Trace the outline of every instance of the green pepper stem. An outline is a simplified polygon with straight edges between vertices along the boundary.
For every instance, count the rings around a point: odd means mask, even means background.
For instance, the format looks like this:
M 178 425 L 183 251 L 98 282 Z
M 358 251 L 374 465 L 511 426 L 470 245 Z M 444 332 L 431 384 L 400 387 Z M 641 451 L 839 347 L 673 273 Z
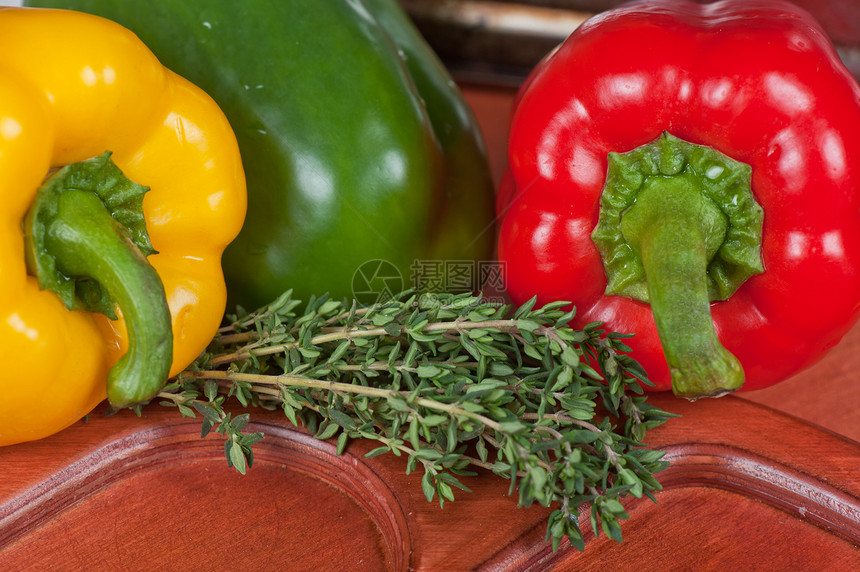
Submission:
M 125 319 L 129 339 L 127 351 L 110 370 L 107 381 L 107 394 L 111 404 L 117 408 L 151 399 L 167 380 L 172 360 L 172 340 L 171 317 L 164 290 L 160 277 L 128 235 L 128 231 L 111 216 L 101 199 L 90 191 L 68 190 L 58 197 L 56 217 L 47 225 L 44 246 L 56 260 L 57 269 L 67 276 L 86 277 L 99 283 L 117 303 Z
M 694 176 L 686 176 L 682 173 L 671 177 L 651 176 L 643 186 L 635 202 L 622 216 L 621 227 L 625 239 L 641 258 L 646 278 L 650 303 L 665 356 L 671 372 L 673 392 L 678 396 L 694 399 L 701 397 L 716 397 L 740 388 L 744 382 L 743 368 L 737 358 L 724 348 L 717 337 L 711 316 L 706 267 L 725 239 L 728 223 L 724 214 L 700 189 Z

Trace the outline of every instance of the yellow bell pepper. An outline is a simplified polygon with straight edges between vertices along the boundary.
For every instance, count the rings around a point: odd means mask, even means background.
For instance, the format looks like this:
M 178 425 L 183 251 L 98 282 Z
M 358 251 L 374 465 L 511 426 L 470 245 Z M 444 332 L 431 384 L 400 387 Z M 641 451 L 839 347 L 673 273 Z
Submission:
M 151 398 L 168 378 L 185 368 L 210 342 L 223 317 L 226 295 L 220 262 L 223 249 L 239 232 L 246 210 L 245 180 L 235 136 L 217 105 L 199 89 L 163 67 L 135 35 L 106 19 L 69 11 L 11 8 L 0 8 L 0 343 L 2 362 L 0 409 L 0 446 L 37 439 L 61 430 L 87 414 L 108 395 L 115 406 L 128 406 L 128 401 Z M 103 155 L 107 151 L 126 177 L 150 189 L 141 199 L 145 229 L 156 253 L 144 258 L 140 273 L 157 279 L 144 288 L 126 284 L 124 294 L 105 286 L 117 304 L 117 319 L 82 309 L 78 301 L 71 310 L 56 292 L 42 289 L 25 255 L 35 215 L 28 214 L 47 175 L 58 168 Z M 123 360 L 134 362 L 137 369 L 154 369 L 146 362 L 160 352 L 165 356 L 163 368 L 143 394 L 124 378 Z M 101 245 L 81 257 L 67 257 L 61 232 L 51 226 L 52 235 L 36 245 L 57 248 L 57 269 L 75 274 L 78 261 L 101 253 Z M 166 301 L 166 331 L 139 342 L 140 333 L 162 318 L 135 307 L 145 298 Z M 72 194 L 65 197 L 70 209 L 87 202 Z M 121 226 L 118 237 L 129 233 Z M 146 370 L 130 374 L 151 375 Z

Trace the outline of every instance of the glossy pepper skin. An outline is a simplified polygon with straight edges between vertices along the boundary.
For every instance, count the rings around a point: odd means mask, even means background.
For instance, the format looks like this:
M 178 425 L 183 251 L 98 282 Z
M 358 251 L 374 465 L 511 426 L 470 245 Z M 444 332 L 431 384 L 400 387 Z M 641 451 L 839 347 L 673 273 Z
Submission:
M 0 345 L 3 349 L 3 398 L 0 402 L 0 444 L 5 445 L 47 437 L 81 418 L 106 397 L 105 379 L 109 369 L 125 353 L 128 343 L 125 320 L 112 321 L 102 314 L 67 309 L 54 292 L 40 289 L 36 278 L 26 272 L 22 223 L 37 191 L 51 169 L 112 152 L 113 160 L 128 177 L 151 188 L 142 201 L 150 241 L 158 253 L 148 258 L 163 283 L 170 312 L 173 341 L 171 375 L 179 372 L 208 345 L 223 316 L 226 294 L 220 263 L 221 252 L 240 229 L 245 208 L 244 179 L 236 141 L 224 116 L 209 97 L 182 78 L 167 70 L 133 34 L 110 21 L 88 15 L 65 11 L 4 8 L 0 10 L 0 211 L 0 236 Z
M 378 259 L 393 262 L 408 287 L 414 260 L 485 260 L 492 257 L 494 189 L 474 117 L 446 72 L 394 0 L 309 1 L 170 0 L 152 3 L 111 0 L 39 0 L 30 4 L 66 7 L 100 14 L 134 30 L 166 65 L 208 92 L 227 114 L 239 140 L 248 181 L 249 209 L 246 225 L 223 259 L 231 301 L 250 309 L 269 302 L 289 288 L 300 298 L 329 292 L 333 297 L 353 297 L 353 276 L 363 263 Z
M 712 149 L 751 167 L 750 189 L 764 212 L 760 253 L 763 272 L 747 278 L 729 298 L 709 303 L 717 340 L 742 364 L 745 391 L 767 387 L 814 363 L 846 333 L 859 316 L 860 292 L 860 89 L 841 64 L 830 42 L 809 15 L 786 2 L 728 0 L 707 5 L 658 1 L 628 5 L 593 18 L 573 33 L 563 45 L 536 68 L 517 96 L 509 144 L 509 169 L 496 206 L 501 218 L 499 258 L 507 267 L 507 290 L 516 302 L 538 295 L 538 301 L 571 300 L 577 308 L 576 324 L 603 321 L 608 330 L 635 333 L 630 346 L 658 390 L 670 389 L 671 377 L 650 304 L 627 296 L 607 294 L 607 274 L 601 254 L 592 237 L 601 214 L 601 198 L 613 154 L 628 153 L 661 138 L 663 133 Z

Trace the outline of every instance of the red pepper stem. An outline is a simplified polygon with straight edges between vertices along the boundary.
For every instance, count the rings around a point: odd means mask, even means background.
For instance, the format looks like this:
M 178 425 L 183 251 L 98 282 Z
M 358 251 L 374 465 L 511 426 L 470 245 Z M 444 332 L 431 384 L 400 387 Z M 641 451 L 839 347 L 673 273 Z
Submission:
M 663 349 L 671 374 L 673 391 L 676 395 L 690 399 L 719 396 L 736 390 L 744 384 L 744 372 L 738 359 L 722 346 L 716 334 L 711 316 L 707 277 L 708 264 L 724 241 L 728 225 L 726 215 L 702 192 L 695 176 L 682 173 L 676 175 L 650 177 L 643 186 L 634 203 L 621 218 L 621 230 L 628 243 L 641 258 L 647 284 L 649 299 Z
M 69 190 L 58 195 L 56 217 L 47 225 L 44 246 L 56 260 L 57 269 L 67 276 L 86 277 L 99 283 L 117 303 L 126 322 L 129 342 L 128 350 L 110 370 L 107 381 L 107 393 L 111 404 L 118 408 L 150 399 L 165 384 L 172 361 L 172 340 L 171 317 L 162 283 L 157 273 L 128 235 L 128 230 L 115 220 L 97 195 L 89 191 Z

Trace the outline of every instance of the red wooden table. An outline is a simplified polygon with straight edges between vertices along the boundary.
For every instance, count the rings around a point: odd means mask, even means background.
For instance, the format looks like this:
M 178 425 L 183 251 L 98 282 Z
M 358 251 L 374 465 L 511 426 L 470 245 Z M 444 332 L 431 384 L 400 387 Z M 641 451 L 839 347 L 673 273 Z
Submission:
M 554 554 L 543 540 L 547 508 L 518 509 L 505 481 L 487 473 L 463 481 L 474 492 L 458 494 L 458 500 L 441 508 L 424 500 L 418 473 L 407 477 L 403 460 L 387 455 L 363 459 L 372 444 L 355 441 L 342 456 L 335 456 L 333 443 L 317 441 L 289 425 L 282 415 L 253 410 L 251 430 L 263 431 L 267 437 L 255 447 L 255 465 L 244 477 L 227 468 L 218 436 L 199 439 L 199 421 L 181 419 L 175 411 L 152 406 L 139 418 L 128 411 L 105 419 L 98 413 L 47 440 L 0 449 L 0 569 L 7 570 L 411 570 L 762 570 L 860 570 L 860 401 L 856 387 L 860 358 L 860 326 L 819 365 L 769 390 L 689 403 L 664 395 L 652 398 L 659 406 L 682 415 L 648 434 L 649 446 L 667 451 L 671 467 L 658 475 L 665 489 L 657 494 L 658 504 L 632 499 L 626 504 L 632 519 L 623 523 L 624 543 L 589 537 L 584 554 L 564 545 Z M 495 174 L 503 169 L 505 122 L 512 94 L 508 89 L 466 88 L 466 92 L 483 125 Z

